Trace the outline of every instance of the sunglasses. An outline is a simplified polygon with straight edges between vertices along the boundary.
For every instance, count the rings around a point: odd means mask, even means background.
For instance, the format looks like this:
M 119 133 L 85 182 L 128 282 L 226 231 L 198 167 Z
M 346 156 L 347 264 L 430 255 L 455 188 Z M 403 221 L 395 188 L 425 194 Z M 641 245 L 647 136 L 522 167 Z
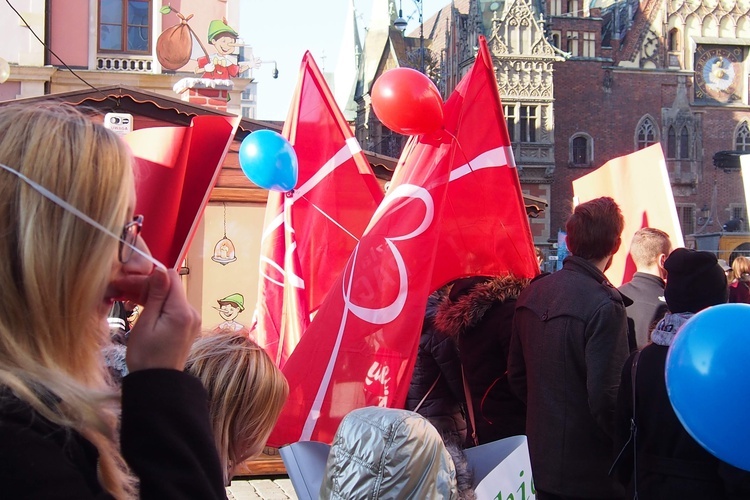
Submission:
M 137 239 L 142 227 L 143 219 L 142 215 L 135 216 L 133 220 L 124 225 L 121 236 L 117 235 L 99 223 L 47 189 L 26 176 L 4 164 L 0 163 L 0 168 L 18 177 L 43 196 L 80 219 L 113 238 L 119 241 L 118 257 L 121 263 L 125 263 L 136 253 L 154 265 L 156 268 L 166 272 L 166 266 L 147 253 L 136 246 Z

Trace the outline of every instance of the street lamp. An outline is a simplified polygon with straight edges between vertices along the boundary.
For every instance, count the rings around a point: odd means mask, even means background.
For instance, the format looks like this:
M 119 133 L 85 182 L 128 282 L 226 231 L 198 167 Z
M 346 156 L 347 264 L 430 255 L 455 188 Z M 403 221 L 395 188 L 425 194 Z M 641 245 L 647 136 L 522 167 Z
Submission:
M 249 69 L 258 68 L 263 64 L 273 64 L 274 68 L 272 71 L 272 77 L 277 80 L 279 73 L 276 60 L 263 60 L 253 55 L 252 46 L 248 44 L 237 44 L 236 46 L 240 48 L 239 58 L 238 62 L 250 62 L 251 64 Z
M 711 210 L 705 202 L 700 210 L 700 214 L 697 218 L 697 224 L 702 227 L 707 225 L 712 224 L 713 221 L 711 217 Z
M 425 74 L 424 55 L 424 42 L 423 19 L 423 7 L 422 0 L 411 0 L 416 4 L 419 19 L 420 29 L 420 71 Z M 398 17 L 394 22 L 394 26 L 402 32 L 403 35 L 409 22 L 403 17 L 402 6 L 402 0 L 399 0 L 399 13 Z

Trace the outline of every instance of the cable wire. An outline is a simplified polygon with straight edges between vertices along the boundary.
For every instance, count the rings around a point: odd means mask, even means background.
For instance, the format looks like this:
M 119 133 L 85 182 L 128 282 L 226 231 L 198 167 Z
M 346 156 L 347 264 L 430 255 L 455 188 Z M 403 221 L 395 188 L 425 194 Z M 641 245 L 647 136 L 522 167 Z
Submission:
M 71 68 L 39 37 L 24 18 L 11 3 L 10 0 L 5 0 L 8 5 L 29 30 L 34 37 L 40 42 L 47 51 L 51 54 L 72 74 L 87 86 L 105 97 L 105 98 L 114 100 L 118 108 L 120 105 L 120 97 L 116 98 L 106 94 L 96 87 L 92 85 L 80 76 Z

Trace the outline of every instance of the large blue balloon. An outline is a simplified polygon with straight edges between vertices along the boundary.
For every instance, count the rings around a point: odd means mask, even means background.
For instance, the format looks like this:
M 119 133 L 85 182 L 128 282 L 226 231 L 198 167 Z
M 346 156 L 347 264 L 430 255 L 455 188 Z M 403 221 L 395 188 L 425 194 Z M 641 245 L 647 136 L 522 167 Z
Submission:
M 666 382 L 669 398 L 680 421 L 693 438 L 711 453 L 723 461 L 745 470 L 750 470 L 750 304 L 723 304 L 703 310 L 688 321 L 679 332 L 671 345 L 666 362 Z
M 250 181 L 263 188 L 276 191 L 285 192 L 292 190 L 296 185 L 298 178 L 298 162 L 296 154 L 291 144 L 282 135 L 270 130 L 261 130 L 248 134 L 241 144 L 239 151 L 239 160 L 242 171 Z

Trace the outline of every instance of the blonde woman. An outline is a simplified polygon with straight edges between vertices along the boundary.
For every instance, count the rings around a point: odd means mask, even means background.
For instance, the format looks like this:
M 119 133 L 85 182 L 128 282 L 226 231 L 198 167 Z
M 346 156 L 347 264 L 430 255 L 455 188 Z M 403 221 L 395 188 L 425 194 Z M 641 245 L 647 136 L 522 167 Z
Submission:
M 189 305 L 175 271 L 154 270 L 153 260 L 139 234 L 143 217 L 134 216 L 135 194 L 131 154 L 117 136 L 68 106 L 41 107 L 12 105 L 0 108 L 0 326 L 0 487 L 4 498 L 225 498 L 221 469 L 210 432 L 205 391 L 198 380 L 183 372 L 189 349 L 200 330 L 200 317 Z M 130 332 L 127 362 L 131 373 L 124 379 L 121 393 L 109 387 L 101 350 L 109 340 L 107 316 L 114 300 L 131 300 L 145 307 L 136 326 Z
M 750 303 L 750 258 L 742 256 L 737 256 L 732 263 L 732 270 L 733 280 L 729 286 L 729 303 Z
M 216 445 L 225 474 L 225 484 L 229 483 L 237 467 L 246 460 L 259 456 L 278 418 L 289 392 L 287 381 L 264 350 L 244 335 L 233 333 L 219 333 L 199 338 L 192 347 L 185 370 L 200 379 L 209 394 L 209 411 Z

